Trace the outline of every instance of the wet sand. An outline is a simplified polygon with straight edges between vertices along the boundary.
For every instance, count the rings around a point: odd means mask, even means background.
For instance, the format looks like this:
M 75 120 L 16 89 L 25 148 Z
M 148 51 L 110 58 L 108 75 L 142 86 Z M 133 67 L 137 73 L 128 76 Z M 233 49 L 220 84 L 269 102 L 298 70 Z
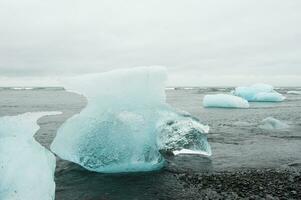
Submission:
M 301 199 L 301 183 L 300 168 L 288 168 L 286 169 L 248 169 L 232 172 L 221 172 L 213 174 L 182 173 L 175 175 L 179 181 L 183 184 L 184 190 L 187 195 L 186 199 Z

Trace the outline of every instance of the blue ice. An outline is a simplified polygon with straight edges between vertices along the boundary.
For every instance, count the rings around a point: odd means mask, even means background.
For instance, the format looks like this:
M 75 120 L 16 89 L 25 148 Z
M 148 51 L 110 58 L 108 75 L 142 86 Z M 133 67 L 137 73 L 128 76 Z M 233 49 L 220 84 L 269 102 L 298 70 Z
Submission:
M 16 116 L 6 116 L 0 118 L 0 196 L 0 200 L 54 200 L 55 192 L 54 174 L 56 162 L 55 156 L 37 142 L 35 140 L 33 136 L 39 128 L 36 122 L 41 117 L 47 115 L 60 114 L 57 112 L 40 112 L 36 113 L 27 113 Z
M 110 173 L 119 172 L 150 171 L 162 168 L 164 164 L 164 159 L 160 152 L 161 149 L 175 151 L 186 148 L 198 153 L 206 152 L 208 155 L 211 154 L 210 146 L 207 141 L 206 134 L 208 130 L 207 126 L 202 126 L 198 120 L 192 117 L 176 111 L 165 102 L 165 83 L 167 75 L 166 70 L 161 67 L 142 67 L 131 69 L 119 70 L 93 75 L 82 76 L 65 82 L 66 88 L 84 95 L 88 101 L 87 107 L 78 114 L 74 116 L 61 126 L 51 146 L 52 151 L 62 158 L 78 164 L 91 171 Z M 188 137 L 195 134 L 194 141 Z
M 279 102 L 284 100 L 285 98 L 283 95 L 274 90 L 273 86 L 265 84 L 254 84 L 254 85 L 247 87 L 237 87 L 233 92 L 234 95 L 241 97 L 247 100 L 248 101 L 275 102 Z
M 216 94 L 214 95 L 205 95 L 204 99 L 203 100 L 203 106 L 206 107 L 213 107 L 230 108 L 249 108 L 249 102 L 244 99 L 243 98 L 227 94 Z

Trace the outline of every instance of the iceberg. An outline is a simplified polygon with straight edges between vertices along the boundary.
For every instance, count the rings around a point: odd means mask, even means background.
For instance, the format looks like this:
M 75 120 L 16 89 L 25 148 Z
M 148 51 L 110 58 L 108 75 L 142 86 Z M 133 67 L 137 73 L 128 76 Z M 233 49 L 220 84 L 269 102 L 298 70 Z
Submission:
M 161 152 L 171 152 L 175 155 L 182 154 L 195 154 L 208 156 L 212 155 L 210 146 L 207 141 L 207 137 L 206 135 L 209 131 L 209 126 L 201 124 L 199 120 L 187 113 L 180 113 L 166 112 L 163 114 L 161 114 L 161 119 L 157 125 L 158 135 L 158 145 Z
M 281 94 L 279 93 L 274 90 L 273 86 L 265 84 L 254 84 L 254 85 L 247 87 L 236 87 L 234 91 L 231 93 L 237 96 L 241 97 L 247 100 L 248 101 L 270 102 L 279 102 L 284 100 L 286 98 Z
M 117 70 L 99 74 L 82 76 L 65 82 L 65 88 L 83 95 L 87 98 L 88 104 L 79 114 L 74 116 L 68 120 L 60 127 L 50 149 L 63 159 L 71 161 L 80 165 L 89 170 L 99 172 L 108 173 L 146 171 L 157 170 L 164 166 L 165 160 L 160 152 L 161 148 L 172 150 L 179 150 L 183 148 L 191 148 L 195 151 L 202 151 L 211 152 L 206 136 L 206 127 L 203 131 L 199 126 L 197 133 L 192 131 L 194 125 L 201 126 L 199 122 L 194 118 L 180 113 L 169 106 L 165 101 L 165 81 L 167 76 L 166 70 L 161 67 L 143 67 L 121 70 Z M 185 141 L 185 143 L 177 142 L 179 140 Z M 191 127 L 187 128 L 187 123 Z
M 40 127 L 35 123 L 39 118 L 46 115 L 59 114 L 58 112 L 41 112 L 37 113 L 28 113 L 16 116 L 7 116 L 0 118 L 0 195 L 0 199 L 3 200 L 55 200 L 55 189 L 54 174 L 56 162 L 55 156 L 50 152 L 39 144 L 33 137 L 35 133 Z
M 277 129 L 278 130 L 282 129 L 286 129 L 290 126 L 285 123 L 272 117 L 269 117 L 262 120 L 260 127 L 260 128 L 268 130 L 273 130 Z
M 226 94 L 217 94 L 213 95 L 205 95 L 204 99 L 203 100 L 203 106 L 206 107 L 213 107 L 230 108 L 249 108 L 249 102 L 244 99 L 240 97 L 235 96 Z

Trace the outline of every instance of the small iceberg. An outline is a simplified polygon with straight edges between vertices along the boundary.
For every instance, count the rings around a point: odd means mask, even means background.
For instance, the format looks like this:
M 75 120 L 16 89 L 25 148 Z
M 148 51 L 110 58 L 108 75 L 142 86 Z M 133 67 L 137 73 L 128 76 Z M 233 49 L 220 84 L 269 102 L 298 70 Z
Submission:
M 0 196 L 0 200 L 55 200 L 55 189 L 54 174 L 56 163 L 55 157 L 52 153 L 36 142 L 33 136 L 39 128 L 36 122 L 42 116 L 48 115 L 61 114 L 57 112 L 40 112 L 36 113 L 27 113 L 16 116 L 6 116 L 0 118 Z
M 165 112 L 164 114 L 161 114 L 161 119 L 157 126 L 158 134 L 157 141 L 160 151 L 167 152 L 171 152 L 175 155 L 181 154 L 185 154 L 186 151 L 188 155 L 189 154 L 196 154 L 200 155 L 211 156 L 211 149 L 209 144 L 207 141 L 207 135 L 206 135 L 209 131 L 209 126 L 201 124 L 198 119 L 193 117 L 188 114 L 180 113 Z
M 79 114 L 74 116 L 68 120 L 60 127 L 50 149 L 63 159 L 71 161 L 80 165 L 89 170 L 93 171 L 106 173 L 129 172 L 158 170 L 164 166 L 165 160 L 160 151 L 163 148 L 169 151 L 174 151 L 184 149 L 189 149 L 198 152 L 206 152 L 206 154 L 211 154 L 211 149 L 206 136 L 208 128 L 201 125 L 199 121 L 192 117 L 180 113 L 165 103 L 165 83 L 167 76 L 165 68 L 159 67 L 142 67 L 123 70 L 119 70 L 98 74 L 84 76 L 67 81 L 65 83 L 66 88 L 84 95 L 88 102 L 87 107 L 82 110 Z
M 280 102 L 284 100 L 286 98 L 281 94 L 279 93 L 274 90 L 273 86 L 265 84 L 254 84 L 254 85 L 247 87 L 236 87 L 234 91 L 231 93 L 237 96 L 241 97 L 247 100 L 248 101 L 269 102 Z
M 249 102 L 244 99 L 240 97 L 235 96 L 226 94 L 216 94 L 214 95 L 206 95 L 203 100 L 203 106 L 206 107 L 212 107 L 229 108 L 249 108 Z
M 301 95 L 301 91 L 288 91 L 287 94 Z
M 290 128 L 288 127 L 290 126 L 285 123 L 272 117 L 269 117 L 262 120 L 260 127 L 261 129 L 272 130 L 278 130 Z

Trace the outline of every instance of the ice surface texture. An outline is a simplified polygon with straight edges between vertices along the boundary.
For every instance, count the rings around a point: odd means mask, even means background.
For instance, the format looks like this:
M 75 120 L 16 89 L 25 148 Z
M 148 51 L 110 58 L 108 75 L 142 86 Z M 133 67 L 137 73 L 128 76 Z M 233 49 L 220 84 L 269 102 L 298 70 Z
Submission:
M 41 112 L 37 113 L 28 113 L 16 116 L 8 116 L 0 118 L 0 200 L 54 200 L 55 191 L 54 174 L 56 162 L 55 157 L 53 154 L 36 142 L 33 136 L 40 127 L 36 124 L 37 119 L 45 115 L 60 114 L 56 112 Z
M 187 113 L 180 112 L 176 113 L 170 111 L 161 113 L 160 119 L 157 124 L 158 136 L 158 140 L 159 149 L 165 151 L 172 151 L 175 155 L 180 154 L 198 154 L 210 156 L 211 154 L 211 149 L 207 141 L 207 137 L 206 135 L 209 131 L 209 127 L 200 123 L 199 120 L 191 116 Z
M 52 151 L 62 158 L 79 164 L 89 170 L 93 171 L 110 173 L 119 172 L 148 171 L 159 169 L 164 165 L 164 159 L 159 151 L 160 147 L 171 150 L 186 148 L 191 148 L 196 151 L 204 151 L 209 152 L 210 148 L 206 138 L 206 128 L 203 130 L 198 126 L 198 132 L 189 131 L 193 128 L 187 128 L 187 124 L 193 123 L 200 126 L 199 122 L 195 119 L 181 114 L 177 114 L 172 108 L 165 103 L 165 91 L 166 69 L 159 67 L 144 67 L 125 70 L 120 70 L 94 75 L 83 76 L 70 81 L 65 85 L 67 89 L 80 93 L 87 97 L 88 103 L 87 107 L 80 113 L 66 121 L 58 131 L 57 135 L 51 146 Z M 184 142 L 169 142 L 175 137 Z M 175 130 L 167 130 L 169 126 L 173 126 Z M 189 138 L 191 135 L 195 135 L 195 141 Z M 162 132 L 169 135 L 165 137 L 162 136 Z M 167 142 L 160 141 L 163 137 Z M 171 143 L 171 147 L 165 147 Z
M 243 98 L 247 100 L 248 101 L 253 101 L 272 102 L 279 102 L 284 100 L 286 98 L 281 94 L 279 93 L 274 90 L 273 86 L 265 84 L 255 84 L 249 87 L 237 87 L 233 93 L 235 95 Z
M 240 97 L 235 96 L 226 94 L 216 94 L 214 95 L 206 95 L 203 100 L 203 106 L 206 107 L 214 107 L 231 108 L 249 108 L 249 102 L 244 99 Z

